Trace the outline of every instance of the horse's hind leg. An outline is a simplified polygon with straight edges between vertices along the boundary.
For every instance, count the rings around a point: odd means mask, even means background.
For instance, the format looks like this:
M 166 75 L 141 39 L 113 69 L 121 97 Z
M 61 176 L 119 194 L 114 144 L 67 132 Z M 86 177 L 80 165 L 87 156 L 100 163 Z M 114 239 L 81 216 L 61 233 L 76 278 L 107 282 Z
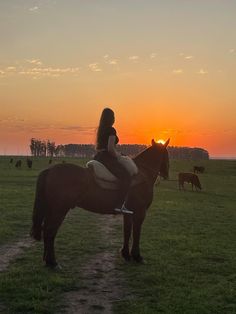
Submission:
M 140 250 L 139 246 L 140 240 L 141 230 L 142 224 L 145 218 L 145 214 L 146 212 L 147 211 L 143 210 L 142 211 L 134 213 L 133 222 L 133 242 L 131 251 L 131 255 L 133 259 L 137 262 L 143 262 L 143 258 L 140 254 Z
M 129 250 L 129 242 L 131 234 L 133 222 L 133 218 L 132 215 L 123 215 L 123 233 L 124 239 L 123 246 L 121 250 L 121 254 L 123 258 L 127 261 L 130 261 L 131 258 Z
M 54 218 L 52 214 L 50 217 L 45 217 L 44 228 L 44 256 L 43 258 L 46 264 L 46 266 L 53 268 L 57 266 L 56 258 L 55 256 L 54 243 L 57 232 L 59 228 L 65 217 L 65 213 L 59 212 L 57 212 L 57 216 L 55 217 Z

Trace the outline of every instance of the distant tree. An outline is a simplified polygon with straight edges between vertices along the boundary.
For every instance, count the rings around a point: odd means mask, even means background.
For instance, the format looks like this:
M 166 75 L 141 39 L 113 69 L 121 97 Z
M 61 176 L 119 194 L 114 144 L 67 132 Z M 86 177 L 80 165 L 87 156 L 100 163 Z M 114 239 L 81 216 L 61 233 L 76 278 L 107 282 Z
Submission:
M 32 156 L 36 156 L 36 140 L 33 138 L 31 138 L 30 142 L 30 146 L 31 154 Z
M 65 156 L 65 149 L 64 145 L 57 145 L 55 149 L 55 153 L 54 151 L 56 157 L 60 157 L 58 156 L 63 157 Z
M 40 139 L 31 138 L 30 143 L 30 147 L 31 155 L 35 157 L 44 156 L 46 156 L 46 142 L 44 141 L 38 140 Z
M 51 157 L 53 157 L 54 153 L 55 155 L 56 146 L 55 142 L 50 142 L 50 140 L 48 140 L 46 145 L 47 149 L 47 155 Z
M 208 160 L 209 158 L 209 153 L 205 150 L 201 148 L 180 147 L 168 147 L 168 150 L 170 158 L 174 159 L 178 159 L 197 160 Z

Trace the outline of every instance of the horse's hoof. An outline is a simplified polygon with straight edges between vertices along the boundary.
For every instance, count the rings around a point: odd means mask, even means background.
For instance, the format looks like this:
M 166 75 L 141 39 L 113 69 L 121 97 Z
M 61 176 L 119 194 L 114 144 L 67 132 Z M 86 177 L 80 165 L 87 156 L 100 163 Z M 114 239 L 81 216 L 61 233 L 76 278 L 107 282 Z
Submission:
M 57 270 L 55 271 L 60 270 L 63 268 L 59 265 L 60 264 L 55 263 L 46 263 L 45 266 L 50 269 L 53 270 Z
M 142 256 L 140 255 L 135 256 L 134 254 L 134 256 L 132 255 L 133 260 L 138 263 L 140 264 L 144 264 L 145 262 Z
M 131 254 L 130 256 L 129 252 L 124 252 L 122 249 L 120 252 L 121 256 L 126 262 L 130 262 L 131 260 Z
M 59 264 L 57 264 L 54 268 L 55 271 L 60 271 L 64 268 Z

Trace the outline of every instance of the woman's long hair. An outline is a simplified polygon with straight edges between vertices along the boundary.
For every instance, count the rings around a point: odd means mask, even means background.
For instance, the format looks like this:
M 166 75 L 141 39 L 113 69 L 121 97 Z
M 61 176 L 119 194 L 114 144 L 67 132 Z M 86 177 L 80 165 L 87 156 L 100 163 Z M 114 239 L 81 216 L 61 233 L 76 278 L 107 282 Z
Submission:
M 96 143 L 96 148 L 98 148 L 100 143 L 101 143 L 101 139 L 104 131 L 107 127 L 111 127 L 114 123 L 114 114 L 113 110 L 109 108 L 105 108 L 102 112 L 100 119 L 100 120 L 97 132 Z

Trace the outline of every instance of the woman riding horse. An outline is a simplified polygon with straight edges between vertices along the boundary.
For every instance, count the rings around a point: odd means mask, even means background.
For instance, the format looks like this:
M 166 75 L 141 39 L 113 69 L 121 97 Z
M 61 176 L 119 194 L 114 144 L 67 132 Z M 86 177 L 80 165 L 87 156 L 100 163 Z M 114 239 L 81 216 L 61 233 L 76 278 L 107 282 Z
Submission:
M 89 211 L 104 214 L 114 214 L 114 209 L 121 199 L 119 196 L 119 189 L 106 189 L 98 184 L 91 169 L 68 163 L 54 165 L 42 171 L 39 175 L 37 181 L 32 223 L 31 235 L 34 239 L 40 240 L 43 233 L 44 245 L 44 253 L 43 258 L 47 266 L 53 268 L 57 266 L 54 247 L 55 238 L 58 230 L 69 210 L 75 207 L 79 207 Z M 158 174 L 168 178 L 169 163 L 167 147 L 169 140 L 164 144 L 159 144 L 152 140 L 152 145 L 137 155 L 133 159 L 139 171 L 134 183 L 130 187 L 126 201 L 128 208 L 135 209 L 132 215 L 123 215 L 124 231 L 124 240 L 121 252 L 123 259 L 128 260 L 132 259 L 138 262 L 142 262 L 143 258 L 140 254 L 139 244 L 142 224 L 145 218 L 146 212 L 153 200 L 153 187 Z M 131 250 L 129 249 L 131 234 L 133 232 Z
M 125 201 L 127 197 L 128 191 L 131 183 L 132 177 L 126 168 L 120 163 L 121 155 L 116 149 L 116 145 L 119 141 L 116 131 L 113 125 L 115 121 L 115 116 L 113 111 L 109 108 L 105 108 L 102 112 L 98 129 L 97 133 L 96 154 L 94 157 L 94 159 L 102 163 L 113 175 L 119 179 L 120 196 L 121 202 L 114 210 L 121 213 L 127 214 L 131 214 L 134 212 L 130 209 L 127 209 L 125 205 Z

